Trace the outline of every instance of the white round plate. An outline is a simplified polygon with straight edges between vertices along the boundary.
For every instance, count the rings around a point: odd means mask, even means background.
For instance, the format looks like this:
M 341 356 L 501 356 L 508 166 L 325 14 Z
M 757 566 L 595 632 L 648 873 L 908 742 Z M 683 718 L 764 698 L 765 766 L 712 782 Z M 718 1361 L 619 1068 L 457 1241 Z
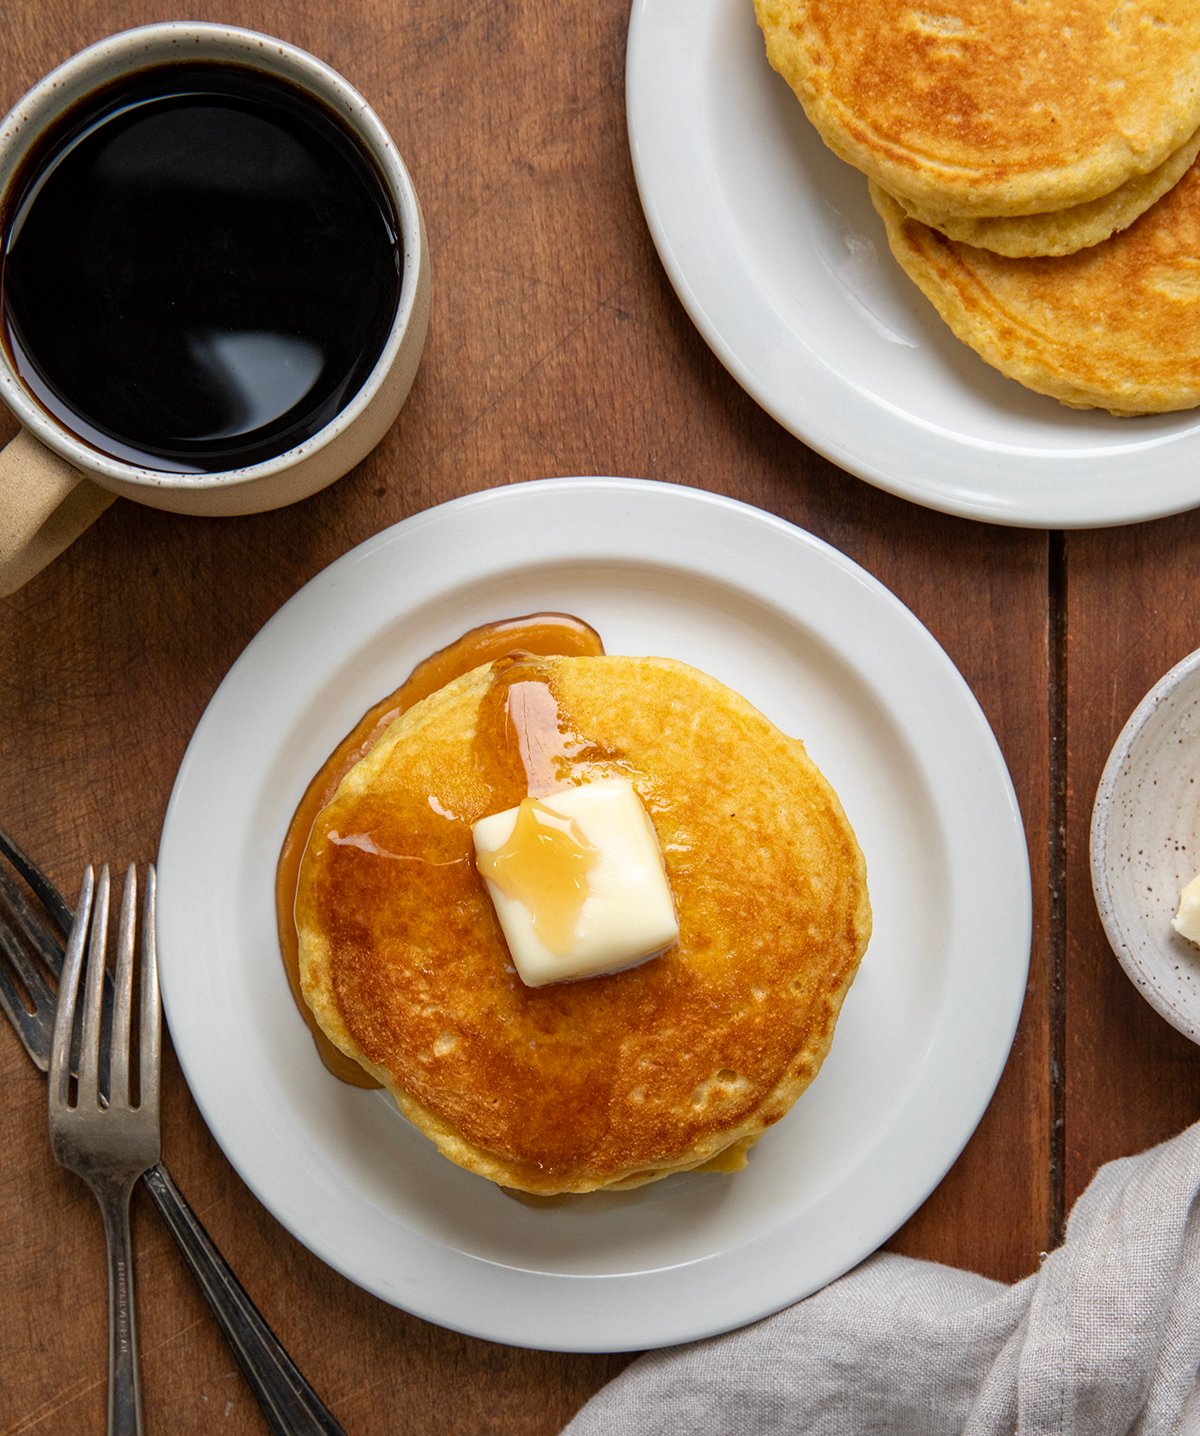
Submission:
M 1025 989 L 1030 937 L 1030 885 L 1023 831 L 1007 771 L 986 721 L 962 679 L 924 627 L 872 577 L 814 538 L 757 510 L 703 492 L 640 480 L 550 479 L 481 493 L 425 512 L 381 533 L 330 566 L 289 601 L 251 642 L 216 692 L 186 752 L 166 818 L 160 853 L 159 934 L 163 998 L 177 1054 L 202 1114 L 238 1172 L 277 1219 L 326 1262 L 383 1299 L 448 1327 L 511 1344 L 562 1350 L 622 1350 L 676 1343 L 737 1326 L 812 1292 L 882 1243 L 937 1184 L 978 1123 L 1007 1057 Z M 840 794 L 868 859 L 875 935 L 844 1009 L 829 1060 L 792 1113 L 759 1142 L 747 1170 L 732 1178 L 696 1174 L 547 1209 L 525 1206 L 440 1157 L 381 1094 L 345 1087 L 322 1069 L 288 991 L 274 933 L 273 874 L 285 828 L 310 777 L 361 714 L 429 654 L 480 622 L 542 610 L 569 611 L 597 626 L 610 652 L 672 655 L 702 668 L 746 695 L 788 732 L 799 735 Z
M 643 208 L 662 262 L 692 321 L 729 372 L 768 413 L 809 446 L 873 485 L 934 509 L 1002 524 L 1062 528 L 1113 525 L 1190 509 L 1200 503 L 1200 413 L 1121 419 L 1103 413 L 1072 411 L 999 375 L 957 339 L 893 260 L 862 175 L 827 151 L 785 81 L 769 68 L 751 0 L 634 0 L 629 28 L 626 85 L 630 145 Z
M 1200 872 L 1200 649 L 1177 664 L 1148 693 L 1126 723 L 1108 759 L 1095 798 L 1091 830 L 1091 863 L 1093 888 L 1102 924 L 1123 970 L 1154 1009 L 1190 1040 L 1200 1043 L 1200 949 L 1171 928 L 1182 887 Z

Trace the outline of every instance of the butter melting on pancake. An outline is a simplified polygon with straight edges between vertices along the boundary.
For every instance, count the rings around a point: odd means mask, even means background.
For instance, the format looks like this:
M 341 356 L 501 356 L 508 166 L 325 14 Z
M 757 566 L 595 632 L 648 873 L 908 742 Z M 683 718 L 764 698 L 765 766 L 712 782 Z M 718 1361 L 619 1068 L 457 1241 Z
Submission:
M 483 666 L 432 695 L 403 715 L 346 778 L 316 822 L 301 868 L 296 908 L 303 993 L 329 1039 L 385 1084 L 402 1110 L 451 1160 L 506 1187 L 540 1195 L 632 1186 L 721 1158 L 736 1166 L 745 1147 L 784 1114 L 817 1073 L 868 939 L 870 922 L 863 857 L 836 796 L 797 741 L 787 738 L 747 702 L 705 674 L 670 659 L 612 657 L 508 660 Z M 533 796 L 604 777 L 628 779 L 652 818 L 679 913 L 680 939 L 667 953 L 621 973 L 528 989 L 516 975 L 472 852 L 471 824 Z

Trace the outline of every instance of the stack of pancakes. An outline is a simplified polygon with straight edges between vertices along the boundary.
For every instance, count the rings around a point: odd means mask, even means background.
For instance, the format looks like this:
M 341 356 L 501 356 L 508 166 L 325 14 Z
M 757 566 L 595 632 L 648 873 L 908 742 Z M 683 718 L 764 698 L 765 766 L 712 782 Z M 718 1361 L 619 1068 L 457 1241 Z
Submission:
M 787 1111 L 819 1069 L 868 939 L 870 915 L 862 853 L 836 795 L 803 750 L 736 693 L 691 667 L 664 658 L 524 656 L 478 667 L 429 696 L 398 719 L 353 769 L 316 820 L 300 870 L 296 907 L 303 994 L 330 1040 L 388 1088 L 402 1110 L 451 1160 L 508 1188 L 541 1195 L 627 1188 L 709 1163 L 735 1169 L 749 1144 Z M 471 825 L 525 797 L 535 768 L 562 787 L 617 775 L 633 783 L 656 829 L 681 924 L 676 946 L 636 968 L 584 980 L 528 989 L 516 974 L 473 854 Z M 529 685 L 547 701 L 520 710 L 551 715 L 539 732 L 512 721 L 514 688 Z
M 1192 0 L 850 0 L 754 0 L 770 63 L 789 82 L 828 147 L 868 176 L 894 255 L 959 337 L 1002 372 L 1073 407 L 1102 407 L 1119 414 L 1168 411 L 1200 404 L 1200 172 L 1200 4 Z

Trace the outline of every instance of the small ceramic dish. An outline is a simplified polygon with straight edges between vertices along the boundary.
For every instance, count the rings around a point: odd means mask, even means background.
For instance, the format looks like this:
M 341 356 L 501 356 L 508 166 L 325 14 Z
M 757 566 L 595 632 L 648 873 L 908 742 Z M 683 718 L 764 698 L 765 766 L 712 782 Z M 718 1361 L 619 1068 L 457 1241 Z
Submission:
M 1125 725 L 1106 763 L 1095 798 L 1090 843 L 1092 882 L 1101 921 L 1118 960 L 1143 997 L 1164 1018 L 1192 1041 L 1200 1044 L 1200 948 L 1178 935 L 1172 926 L 1181 888 L 1200 871 L 1200 653 L 1198 649 L 1170 670 L 1146 695 Z

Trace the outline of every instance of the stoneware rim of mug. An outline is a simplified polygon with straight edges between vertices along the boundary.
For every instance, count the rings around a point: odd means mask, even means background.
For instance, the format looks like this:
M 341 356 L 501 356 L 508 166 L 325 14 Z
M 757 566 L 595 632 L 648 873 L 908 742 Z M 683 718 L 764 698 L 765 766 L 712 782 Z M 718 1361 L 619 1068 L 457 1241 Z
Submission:
M 103 84 L 141 67 L 186 60 L 213 59 L 236 63 L 243 55 L 246 63 L 288 78 L 338 113 L 363 140 L 398 210 L 403 262 L 399 301 L 391 328 L 378 359 L 358 391 L 327 425 L 302 443 L 254 465 L 211 473 L 177 473 L 150 469 L 112 458 L 84 443 L 55 421 L 29 394 L 13 368 L 5 346 L 0 346 L 0 396 L 39 440 L 100 485 L 158 507 L 173 508 L 172 495 L 209 494 L 248 487 L 293 470 L 334 443 L 373 402 L 390 377 L 406 344 L 423 348 L 427 306 L 428 264 L 423 219 L 413 181 L 389 132 L 364 97 L 330 65 L 285 40 L 247 29 L 208 22 L 161 22 L 121 31 L 75 53 L 31 88 L 0 123 L 0 194 L 4 191 L 46 119 Z M 313 492 L 332 479 L 307 486 Z

